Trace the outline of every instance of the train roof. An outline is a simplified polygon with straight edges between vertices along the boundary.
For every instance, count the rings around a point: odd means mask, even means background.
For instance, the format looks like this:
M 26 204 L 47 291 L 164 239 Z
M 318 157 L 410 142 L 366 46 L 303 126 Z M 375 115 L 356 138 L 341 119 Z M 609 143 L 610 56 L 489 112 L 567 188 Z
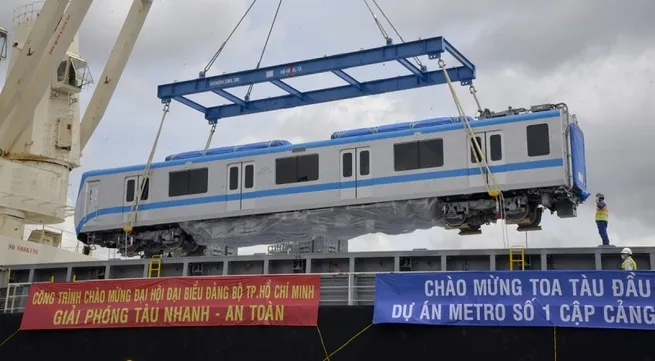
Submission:
M 240 145 L 219 147 L 217 148 L 212 148 L 205 151 L 191 151 L 170 155 L 165 158 L 165 161 L 177 160 L 195 158 L 203 156 L 209 156 L 233 153 L 248 151 L 253 150 L 292 145 L 289 141 L 283 140 L 273 140 L 271 141 L 259 142 Z
M 317 148 L 341 144 L 347 144 L 382 139 L 395 138 L 414 134 L 418 131 L 412 127 L 403 129 L 362 135 L 353 135 L 346 137 L 304 143 L 283 145 L 272 147 L 245 150 L 240 152 L 231 152 L 214 155 L 207 155 L 182 159 L 178 158 L 167 161 L 153 163 L 150 169 L 169 167 L 186 164 L 190 162 L 195 163 L 207 162 L 222 159 L 231 159 L 246 156 L 251 156 L 263 154 L 279 153 L 297 148 Z M 545 111 L 506 116 L 497 118 L 476 120 L 470 124 L 474 127 L 488 126 L 555 117 L 560 116 L 561 111 L 558 109 Z M 93 170 L 82 173 L 80 189 L 87 178 L 102 175 L 142 171 L 146 168 L 144 164 L 114 168 Z M 463 129 L 463 123 L 459 121 L 438 125 L 421 127 L 420 133 L 435 133 Z M 407 122 L 393 125 L 408 124 Z
M 365 128 L 360 128 L 336 132 L 331 135 L 330 140 L 339 139 L 394 132 L 411 129 L 425 128 L 456 123 L 461 123 L 461 117 L 440 117 L 416 121 L 390 124 Z M 216 148 L 212 148 L 205 151 L 192 151 L 169 155 L 164 159 L 167 161 L 189 159 L 207 156 L 211 156 L 255 150 L 292 145 L 288 140 L 272 140 L 270 141 L 258 142 L 240 145 L 226 146 Z M 467 117 L 469 122 L 477 120 L 472 117 Z
M 368 135 L 395 132 L 405 130 L 432 127 L 456 123 L 461 123 L 462 117 L 437 117 L 439 118 L 434 118 L 416 121 L 391 124 L 386 125 L 355 129 L 343 131 L 339 131 L 332 134 L 330 139 L 335 139 L 348 138 Z M 475 121 L 476 119 L 472 117 L 467 117 L 468 121 L 471 122 Z

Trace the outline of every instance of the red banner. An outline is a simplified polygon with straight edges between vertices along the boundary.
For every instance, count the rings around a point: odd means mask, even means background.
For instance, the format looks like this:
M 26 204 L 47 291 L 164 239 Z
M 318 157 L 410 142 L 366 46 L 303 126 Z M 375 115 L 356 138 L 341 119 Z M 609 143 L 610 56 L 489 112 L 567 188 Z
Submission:
M 65 329 L 185 326 L 277 325 L 286 326 L 317 326 L 320 295 L 320 275 L 270 275 L 266 276 L 229 276 L 87 281 L 71 283 L 35 283 L 30 286 L 29 297 L 22 320 L 21 330 L 42 330 Z

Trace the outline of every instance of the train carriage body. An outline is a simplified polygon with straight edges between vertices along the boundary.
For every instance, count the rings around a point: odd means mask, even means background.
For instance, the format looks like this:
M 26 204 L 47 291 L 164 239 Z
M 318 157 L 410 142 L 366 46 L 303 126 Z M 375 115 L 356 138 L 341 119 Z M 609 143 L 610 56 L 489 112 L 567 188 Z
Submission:
M 472 150 L 470 133 L 456 117 L 335 133 L 329 140 L 299 144 L 275 141 L 237 147 L 226 147 L 204 153 L 192 152 L 167 157 L 166 161 L 152 164 L 145 189 L 141 195 L 133 231 L 128 241 L 123 231 L 143 177 L 144 165 L 92 171 L 83 174 L 76 206 L 75 221 L 78 238 L 84 242 L 129 249 L 134 252 L 181 248 L 192 254 L 213 242 L 245 246 L 307 239 L 321 233 L 346 239 L 369 233 L 401 234 L 438 226 L 479 233 L 480 226 L 495 222 L 498 215 L 496 199 L 487 194 L 487 180 L 491 177 L 503 192 L 502 206 L 508 222 L 527 227 L 537 227 L 545 208 L 563 217 L 575 217 L 577 205 L 587 197 L 583 134 L 565 106 L 551 106 L 544 109 L 469 121 L 492 174 L 480 167 Z

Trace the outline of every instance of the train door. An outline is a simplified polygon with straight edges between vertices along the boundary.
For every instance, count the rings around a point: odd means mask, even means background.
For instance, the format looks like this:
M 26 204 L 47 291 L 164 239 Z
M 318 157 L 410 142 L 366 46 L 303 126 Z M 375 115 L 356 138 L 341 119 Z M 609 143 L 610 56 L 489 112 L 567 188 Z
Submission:
M 339 190 L 341 199 L 356 199 L 356 193 L 355 158 L 355 149 L 347 149 L 340 152 L 340 185 Z
M 136 183 L 139 176 L 132 176 L 130 177 L 126 177 L 124 181 L 123 204 L 123 212 L 122 217 L 124 223 L 128 222 L 131 209 L 135 199 L 136 195 Z
M 241 178 L 241 163 L 235 163 L 231 164 L 228 164 L 227 168 L 226 191 L 226 212 L 235 211 L 241 210 L 242 181 Z
M 502 132 L 498 131 L 485 132 L 486 144 L 487 163 L 491 169 L 496 184 L 500 185 L 506 183 L 506 173 L 502 166 L 505 165 L 504 152 L 504 144 Z
M 97 219 L 97 214 L 99 207 L 99 189 L 100 181 L 92 181 L 86 183 L 86 189 L 85 210 L 86 218 L 90 220 L 86 223 L 89 225 L 92 225 L 96 223 Z
M 256 205 L 256 199 L 253 193 L 256 189 L 255 174 L 254 162 L 242 162 L 241 165 L 243 177 L 242 182 L 241 209 L 254 209 Z
M 504 149 L 502 132 L 496 131 L 489 132 L 483 132 L 475 133 L 475 140 L 483 154 L 479 154 L 480 159 L 484 159 L 492 172 L 496 183 L 501 184 L 505 182 L 505 174 L 498 171 L 503 169 L 498 166 L 504 165 Z M 490 181 L 489 177 L 483 163 L 479 164 L 476 155 L 477 151 L 473 147 L 473 140 L 469 135 L 468 156 L 469 167 L 468 176 L 469 187 L 476 188 L 480 187 L 485 189 L 485 183 Z M 480 176 L 481 171 L 485 176 Z M 489 183 L 490 187 L 493 184 Z
M 357 198 L 363 198 L 372 196 L 372 188 L 370 183 L 371 175 L 371 156 L 369 147 L 361 147 L 356 149 L 356 167 L 357 171 L 356 190 L 356 194 Z
M 371 189 L 370 184 L 367 188 L 363 181 L 371 178 L 371 173 L 370 150 L 368 147 L 355 148 L 342 150 L 340 154 L 340 199 L 351 199 L 367 197 L 371 197 Z
M 132 213 L 132 208 L 134 204 L 134 201 L 139 191 L 139 187 L 141 187 L 142 176 L 131 176 L 125 178 L 124 182 L 123 205 L 123 222 L 129 222 L 130 213 Z M 147 179 L 139 202 L 139 210 L 141 210 L 141 207 L 145 201 L 147 201 L 149 197 L 149 179 Z M 135 216 L 134 221 L 136 222 L 138 215 L 138 211 Z

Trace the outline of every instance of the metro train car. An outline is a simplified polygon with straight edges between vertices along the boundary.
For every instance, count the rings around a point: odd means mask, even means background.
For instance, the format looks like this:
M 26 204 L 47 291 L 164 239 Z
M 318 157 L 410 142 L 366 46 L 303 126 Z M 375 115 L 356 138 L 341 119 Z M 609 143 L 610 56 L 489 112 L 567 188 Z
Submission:
M 577 217 L 577 205 L 587 199 L 584 136 L 575 118 L 564 104 L 550 104 L 495 113 L 487 112 L 469 121 L 479 146 L 503 197 L 493 198 L 487 193 L 486 182 L 490 176 L 478 166 L 471 134 L 458 117 L 441 118 L 333 133 L 329 140 L 297 144 L 275 141 L 178 154 L 152 164 L 140 200 L 133 229 L 128 234 L 123 230 L 143 179 L 144 165 L 90 171 L 83 174 L 76 205 L 75 220 L 78 239 L 84 243 L 117 248 L 122 252 L 156 254 L 168 250 L 181 250 L 189 255 L 200 254 L 209 244 L 248 246 L 310 239 L 317 235 L 346 239 L 377 232 L 394 235 L 435 227 L 459 229 L 461 234 L 480 234 L 482 225 L 496 223 L 502 206 L 506 223 L 518 225 L 518 230 L 540 229 L 542 213 L 546 208 L 561 218 Z

